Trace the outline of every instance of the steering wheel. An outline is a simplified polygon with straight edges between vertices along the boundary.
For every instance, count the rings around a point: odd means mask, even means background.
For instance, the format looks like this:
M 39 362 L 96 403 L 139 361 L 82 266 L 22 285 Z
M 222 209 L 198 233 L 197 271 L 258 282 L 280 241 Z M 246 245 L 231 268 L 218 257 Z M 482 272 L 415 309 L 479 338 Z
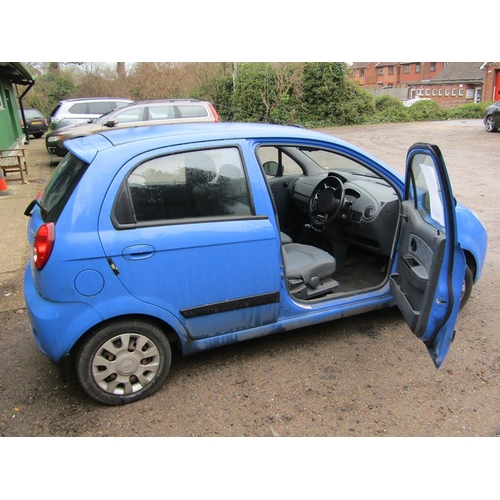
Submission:
M 314 189 L 310 198 L 309 207 L 309 216 L 311 224 L 314 228 L 321 230 L 333 222 L 340 212 L 344 204 L 344 200 L 345 192 L 343 183 L 337 176 L 329 176 L 320 181 Z

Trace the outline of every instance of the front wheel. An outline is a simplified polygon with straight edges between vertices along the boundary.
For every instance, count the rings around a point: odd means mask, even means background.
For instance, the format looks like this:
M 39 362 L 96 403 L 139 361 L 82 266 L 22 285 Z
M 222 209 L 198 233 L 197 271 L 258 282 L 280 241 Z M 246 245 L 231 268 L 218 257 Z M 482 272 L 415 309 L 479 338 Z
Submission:
M 473 274 L 470 268 L 467 265 L 465 272 L 464 281 L 463 281 L 461 297 L 460 298 L 460 311 L 465 305 L 469 299 L 472 291 L 473 285 Z
M 112 323 L 98 330 L 81 346 L 76 355 L 75 369 L 78 381 L 86 393 L 99 402 L 110 405 L 118 405 L 130 403 L 147 397 L 159 388 L 168 375 L 172 357 L 170 345 L 163 331 L 158 327 L 146 322 L 134 320 Z
M 491 132 L 496 132 L 495 121 L 493 117 L 494 116 L 488 116 L 485 121 L 485 123 L 486 131 Z

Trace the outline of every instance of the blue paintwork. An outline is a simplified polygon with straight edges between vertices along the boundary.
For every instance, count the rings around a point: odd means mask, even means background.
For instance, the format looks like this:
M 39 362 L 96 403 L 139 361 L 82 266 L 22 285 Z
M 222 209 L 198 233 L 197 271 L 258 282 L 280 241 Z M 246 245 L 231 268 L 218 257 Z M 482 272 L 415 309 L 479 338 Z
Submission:
M 117 317 L 132 315 L 155 318 L 167 325 L 177 334 L 183 353 L 188 354 L 247 339 L 286 331 L 394 305 L 395 301 L 388 284 L 375 291 L 307 304 L 294 300 L 287 292 L 281 260 L 279 230 L 268 188 L 254 153 L 255 144 L 267 141 L 293 141 L 347 152 L 383 174 L 402 195 L 405 182 L 397 172 L 360 149 L 327 134 L 291 127 L 251 124 L 202 123 L 121 129 L 70 141 L 64 145 L 75 155 L 91 163 L 56 224 L 56 240 L 51 258 L 42 271 L 36 271 L 30 261 L 25 274 L 25 292 L 29 315 L 39 348 L 57 363 L 94 326 Z M 111 208 L 124 175 L 135 165 L 154 156 L 187 149 L 225 145 L 237 146 L 242 151 L 257 217 L 245 220 L 197 223 L 138 228 L 131 231 L 115 231 L 110 218 Z M 461 247 L 475 259 L 477 280 L 481 274 L 486 252 L 487 238 L 484 228 L 469 210 L 459 204 L 456 213 Z M 279 291 L 280 302 L 188 319 L 182 316 L 179 310 L 208 303 Z M 35 207 L 27 230 L 30 243 L 42 221 L 39 208 Z M 116 275 L 105 258 L 110 256 L 120 272 Z

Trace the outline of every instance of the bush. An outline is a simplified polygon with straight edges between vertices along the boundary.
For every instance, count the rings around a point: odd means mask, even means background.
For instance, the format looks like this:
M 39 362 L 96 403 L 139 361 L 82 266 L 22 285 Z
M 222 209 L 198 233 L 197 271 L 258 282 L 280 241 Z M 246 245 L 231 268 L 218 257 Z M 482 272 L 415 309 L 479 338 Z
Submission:
M 413 121 L 436 121 L 443 120 L 447 119 L 448 115 L 447 111 L 441 108 L 435 101 L 429 100 L 421 100 L 414 103 L 409 109 L 409 115 Z
M 469 104 L 460 105 L 448 111 L 448 118 L 453 119 L 469 119 L 482 118 L 484 114 L 485 110 L 485 106 L 479 103 L 467 103 Z
M 373 120 L 377 123 L 404 122 L 412 121 L 408 108 L 398 99 L 387 94 L 385 94 L 375 98 L 375 104 L 376 114 Z

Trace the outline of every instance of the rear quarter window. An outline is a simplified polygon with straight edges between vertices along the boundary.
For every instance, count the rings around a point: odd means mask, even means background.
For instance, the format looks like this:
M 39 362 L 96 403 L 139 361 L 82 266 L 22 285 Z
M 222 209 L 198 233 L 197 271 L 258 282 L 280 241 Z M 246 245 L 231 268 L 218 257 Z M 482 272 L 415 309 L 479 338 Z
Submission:
M 69 152 L 58 165 L 44 191 L 41 202 L 46 211 L 41 212 L 44 222 L 56 222 L 77 185 L 87 169 L 89 164 L 78 158 Z

